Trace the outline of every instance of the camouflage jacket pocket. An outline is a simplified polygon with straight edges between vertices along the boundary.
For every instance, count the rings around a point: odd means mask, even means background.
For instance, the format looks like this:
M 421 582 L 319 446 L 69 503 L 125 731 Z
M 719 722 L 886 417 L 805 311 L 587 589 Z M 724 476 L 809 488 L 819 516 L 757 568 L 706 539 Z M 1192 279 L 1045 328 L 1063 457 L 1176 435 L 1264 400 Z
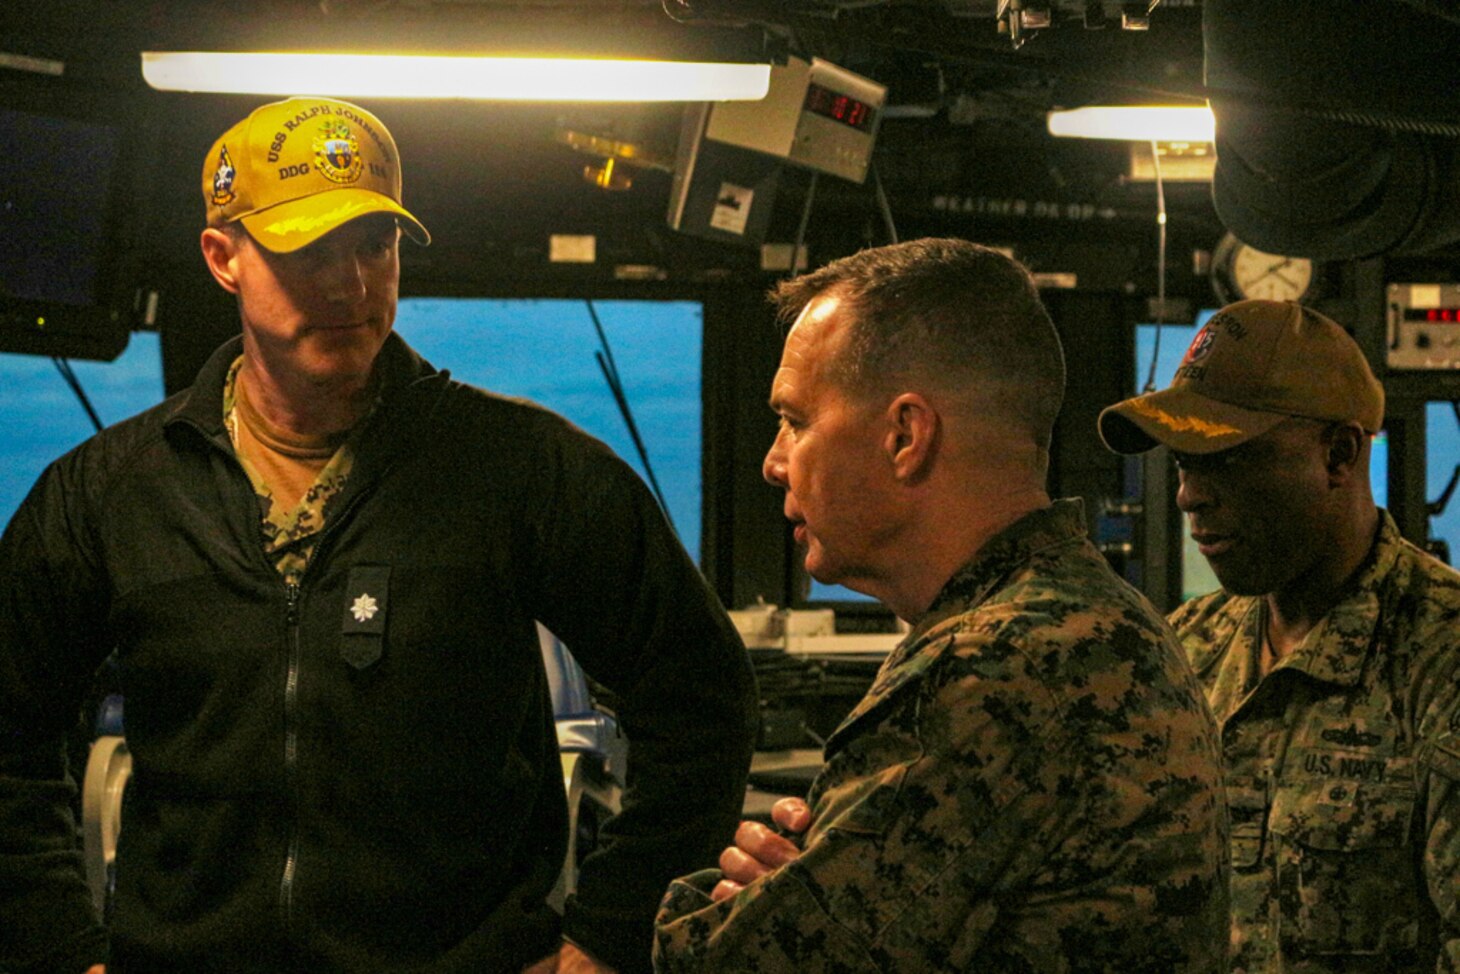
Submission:
M 1456 731 L 1443 735 L 1423 746 L 1420 751 L 1419 760 L 1428 772 L 1441 774 L 1453 781 L 1460 782 L 1460 726 Z M 1460 710 L 1457 710 L 1452 722 L 1460 722 Z
M 905 765 L 895 765 L 869 774 L 865 777 L 844 782 L 825 792 L 818 813 L 818 826 L 828 832 L 839 832 L 872 837 L 883 836 L 898 816 L 899 798 L 906 773 Z
M 1392 958 L 1416 947 L 1420 894 L 1409 838 L 1416 802 L 1412 779 L 1406 774 L 1396 774 L 1383 783 L 1321 780 L 1278 788 L 1273 804 L 1271 829 L 1276 845 L 1275 869 L 1283 950 L 1296 956 L 1331 955 L 1378 955 Z
M 1250 870 L 1261 862 L 1268 807 L 1266 781 L 1261 778 L 1241 778 L 1233 777 L 1228 779 L 1225 790 L 1228 802 L 1232 867 L 1241 870 Z
M 808 846 L 823 831 L 874 837 L 884 836 L 902 813 L 904 783 L 908 770 L 926 756 L 920 733 L 921 694 L 913 692 L 920 682 L 899 692 L 895 706 L 885 705 L 877 710 L 878 721 L 863 720 L 850 726 L 844 725 L 834 750 L 829 746 L 827 763 L 809 796 L 816 820 L 806 838 Z

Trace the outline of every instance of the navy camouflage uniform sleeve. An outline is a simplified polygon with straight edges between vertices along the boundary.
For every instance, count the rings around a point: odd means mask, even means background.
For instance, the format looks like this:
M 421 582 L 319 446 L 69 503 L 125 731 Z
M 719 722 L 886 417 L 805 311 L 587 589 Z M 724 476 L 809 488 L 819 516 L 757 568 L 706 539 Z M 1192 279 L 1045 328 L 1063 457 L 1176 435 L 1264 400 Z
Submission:
M 815 796 L 814 819 L 801 858 L 712 906 L 706 894 L 719 875 L 711 869 L 673 885 L 661 909 L 655 969 L 667 974 L 734 969 L 761 972 L 951 971 L 964 969 L 999 918 L 999 891 L 1018 887 L 1038 868 L 1039 854 L 1075 816 L 1075 805 L 1042 771 L 1040 756 L 1062 746 L 1051 698 L 1031 699 L 1026 689 L 1039 681 L 984 679 L 973 669 L 959 674 L 939 666 L 940 680 L 913 679 L 904 684 L 902 701 L 885 698 L 873 707 L 895 710 L 874 735 L 861 738 L 833 757 L 822 779 L 836 782 Z M 928 646 L 913 664 L 931 669 L 936 654 Z
M 1424 815 L 1427 828 L 1422 854 L 1423 872 L 1430 897 L 1439 918 L 1439 942 L 1436 970 L 1439 974 L 1457 974 L 1460 970 L 1460 700 L 1448 724 L 1448 731 L 1434 740 L 1421 751 L 1420 762 L 1428 778 L 1428 792 Z

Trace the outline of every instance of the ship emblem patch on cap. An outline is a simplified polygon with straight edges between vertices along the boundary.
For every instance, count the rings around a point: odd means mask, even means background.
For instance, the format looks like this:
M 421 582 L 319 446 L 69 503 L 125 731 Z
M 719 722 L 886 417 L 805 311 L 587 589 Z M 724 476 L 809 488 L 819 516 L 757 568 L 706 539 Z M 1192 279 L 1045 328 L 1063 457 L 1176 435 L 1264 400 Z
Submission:
M 332 120 L 321 126 L 320 133 L 314 141 L 315 167 L 328 179 L 337 183 L 354 183 L 359 177 L 363 169 L 363 160 L 360 155 L 358 143 L 352 134 L 348 125 L 342 121 Z
M 213 177 L 213 189 L 211 200 L 214 205 L 223 206 L 233 201 L 235 197 L 233 185 L 236 172 L 225 144 L 221 149 L 218 164 Z
M 1189 364 L 1202 360 L 1210 351 L 1215 338 L 1215 333 L 1208 323 L 1194 339 L 1188 349 L 1183 360 L 1183 364 Z

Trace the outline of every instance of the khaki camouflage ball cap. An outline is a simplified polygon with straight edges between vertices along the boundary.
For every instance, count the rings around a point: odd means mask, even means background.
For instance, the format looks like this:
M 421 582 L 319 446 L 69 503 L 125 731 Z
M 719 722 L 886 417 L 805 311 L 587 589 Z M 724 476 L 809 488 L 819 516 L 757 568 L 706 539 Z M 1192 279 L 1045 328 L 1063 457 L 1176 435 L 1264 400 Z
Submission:
M 1101 438 L 1114 453 L 1142 453 L 1161 443 L 1180 453 L 1203 454 L 1229 449 L 1262 434 L 1289 417 L 1358 422 L 1368 433 L 1378 432 L 1384 415 L 1384 392 L 1354 339 L 1331 319 L 1290 301 L 1246 300 L 1219 310 L 1192 341 L 1169 388 L 1132 398 L 1105 409 L 1098 418 Z
M 285 253 L 300 249 L 347 222 L 376 212 L 396 215 L 406 234 L 422 245 L 430 242 L 428 231 L 401 205 L 402 181 L 397 147 L 387 128 L 372 113 L 346 102 L 325 98 L 295 98 L 262 106 L 220 136 L 204 161 L 202 183 L 209 225 L 240 221 L 254 240 L 272 252 Z

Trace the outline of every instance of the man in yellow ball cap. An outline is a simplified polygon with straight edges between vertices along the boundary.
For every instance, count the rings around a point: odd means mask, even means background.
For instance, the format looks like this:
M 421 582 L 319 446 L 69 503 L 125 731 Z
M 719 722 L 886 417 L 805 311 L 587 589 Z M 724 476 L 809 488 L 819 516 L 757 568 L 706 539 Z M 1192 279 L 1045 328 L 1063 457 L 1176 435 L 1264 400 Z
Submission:
M 1178 504 L 1223 589 L 1181 606 L 1170 616 L 1220 723 L 1232 830 L 1232 969 L 1248 972 L 1460 971 L 1460 575 L 1401 538 L 1392 517 L 1375 506 L 1369 481 L 1370 438 L 1382 425 L 1385 395 L 1356 342 L 1333 320 L 1294 303 L 1249 300 L 1219 310 L 1192 342 L 1170 388 L 1124 401 L 1102 412 L 1099 431 L 1109 448 L 1137 454 L 1162 444 L 1171 448 L 1179 469 Z
M 195 972 L 585 972 L 648 970 L 653 912 L 671 877 L 713 861 L 739 815 L 755 724 L 754 679 L 738 636 L 641 481 L 610 451 L 546 410 L 451 382 L 394 336 L 401 231 L 423 245 L 430 237 L 402 200 L 400 158 L 387 127 L 364 108 L 324 97 L 265 104 L 226 132 L 207 153 L 201 179 L 207 214 L 201 249 L 214 279 L 237 297 L 243 333 L 213 354 L 190 389 L 92 439 L 48 468 L 0 541 L 0 969 L 50 974 Z M 603 844 L 583 863 L 561 918 L 547 903 L 565 858 L 568 818 L 536 622 L 560 636 L 589 673 L 612 691 L 631 754 L 622 813 L 602 825 Z M 126 794 L 108 941 L 82 881 L 59 741 L 73 724 L 90 675 L 115 647 L 121 670 L 133 772 Z

